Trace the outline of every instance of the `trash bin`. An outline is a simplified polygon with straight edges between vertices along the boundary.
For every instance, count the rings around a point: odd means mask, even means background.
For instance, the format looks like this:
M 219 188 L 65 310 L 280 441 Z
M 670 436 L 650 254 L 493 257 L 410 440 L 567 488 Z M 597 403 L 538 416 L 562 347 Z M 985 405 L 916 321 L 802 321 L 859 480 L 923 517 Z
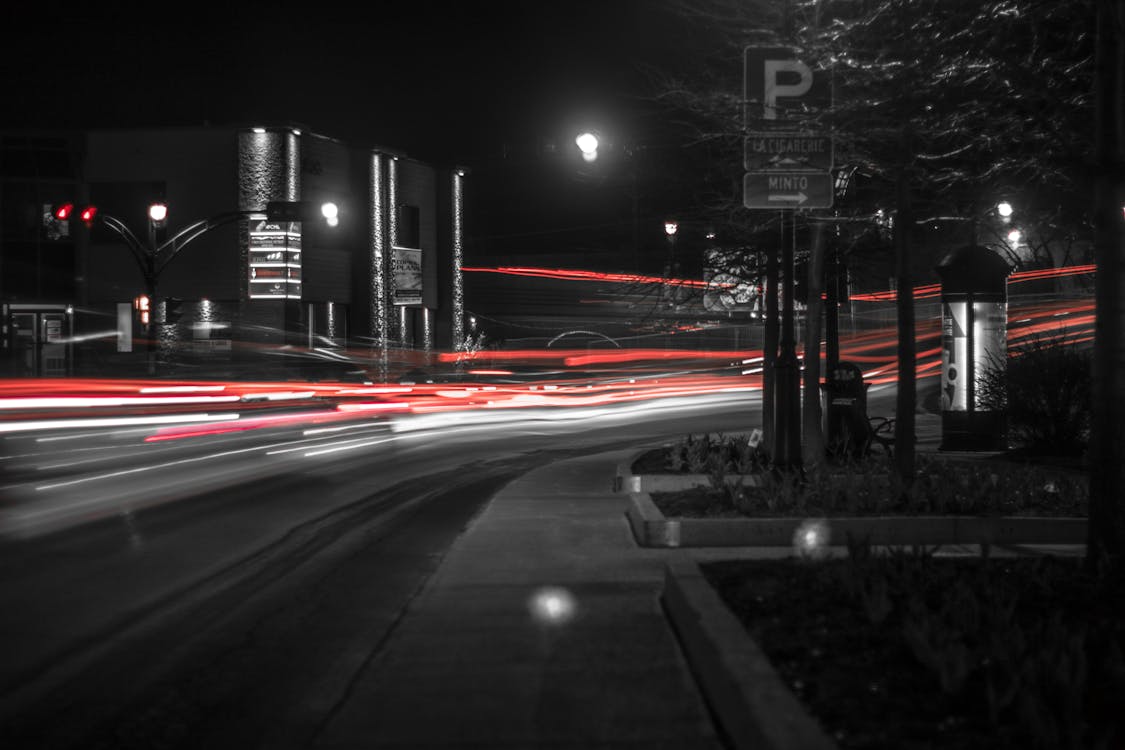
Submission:
M 860 458 L 870 442 L 870 429 L 867 413 L 867 391 L 871 384 L 864 382 L 862 371 L 855 363 L 843 361 L 837 364 L 829 373 L 824 384 L 825 400 L 825 439 L 827 452 L 834 457 Z

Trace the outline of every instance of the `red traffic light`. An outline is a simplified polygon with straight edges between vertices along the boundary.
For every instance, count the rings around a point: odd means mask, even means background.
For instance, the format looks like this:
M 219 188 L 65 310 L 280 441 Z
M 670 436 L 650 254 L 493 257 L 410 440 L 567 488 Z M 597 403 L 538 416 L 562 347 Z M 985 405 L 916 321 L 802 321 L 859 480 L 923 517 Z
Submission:
M 150 321 L 150 298 L 146 295 L 140 295 L 134 298 L 134 307 L 138 314 L 139 322 L 143 325 L 148 325 Z
M 54 217 L 60 221 L 65 221 L 69 219 L 74 209 L 73 203 L 64 203 L 56 208 L 54 211 Z
M 85 224 L 89 227 L 93 224 L 98 210 L 97 207 L 91 205 L 84 208 L 79 216 Z

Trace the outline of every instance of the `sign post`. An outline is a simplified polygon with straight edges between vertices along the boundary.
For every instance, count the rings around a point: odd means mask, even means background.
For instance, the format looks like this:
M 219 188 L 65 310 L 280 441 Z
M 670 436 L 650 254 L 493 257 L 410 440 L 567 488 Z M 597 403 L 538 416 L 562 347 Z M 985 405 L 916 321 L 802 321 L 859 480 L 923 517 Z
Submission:
M 800 372 L 794 333 L 794 248 L 796 241 L 796 208 L 831 208 L 834 194 L 832 138 L 815 132 L 817 116 L 831 107 L 831 79 L 811 69 L 792 48 L 751 46 L 744 49 L 744 88 L 746 135 L 744 143 L 744 207 L 752 209 L 780 209 L 782 224 L 783 314 L 777 355 L 773 362 L 772 392 L 765 393 L 764 408 L 772 411 L 772 419 L 765 420 L 770 429 L 771 459 L 776 467 L 789 469 L 801 467 L 800 402 Z M 793 209 L 787 223 L 785 209 Z M 788 222 L 791 234 L 784 231 Z M 768 282 L 776 285 L 776 276 Z

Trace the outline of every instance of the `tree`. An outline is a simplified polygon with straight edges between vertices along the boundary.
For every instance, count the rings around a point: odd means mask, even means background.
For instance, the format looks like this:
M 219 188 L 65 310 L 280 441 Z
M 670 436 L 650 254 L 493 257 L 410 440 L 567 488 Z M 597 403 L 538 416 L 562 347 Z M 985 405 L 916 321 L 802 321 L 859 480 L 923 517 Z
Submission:
M 698 163 L 716 171 L 700 181 L 700 210 L 727 219 L 730 232 L 751 248 L 766 230 L 767 218 L 741 209 L 741 72 L 741 50 L 749 43 L 791 44 L 804 62 L 835 77 L 835 107 L 811 116 L 806 127 L 833 133 L 837 159 L 884 188 L 836 210 L 850 227 L 865 219 L 874 225 L 879 208 L 894 221 L 900 290 L 909 290 L 913 240 L 922 229 L 952 219 L 964 225 L 961 243 L 973 239 L 979 219 L 998 197 L 1017 194 L 1053 196 L 1057 222 L 1077 233 L 1089 231 L 1088 202 L 1070 197 L 1081 195 L 1092 144 L 1086 133 L 1093 102 L 1091 89 L 1094 18 L 1091 0 L 811 0 L 744 3 L 728 0 L 701 3 L 684 1 L 675 4 L 687 22 L 706 28 L 711 51 L 689 66 L 655 75 L 660 99 L 680 113 L 689 145 L 705 155 Z M 912 473 L 913 331 L 909 298 L 899 301 L 901 333 L 897 450 L 904 479 Z M 692 35 L 687 46 L 693 54 L 698 52 Z
M 1095 151 L 1095 255 L 1098 268 L 1096 279 L 1096 313 L 1093 376 L 1093 403 L 1091 431 L 1091 488 L 1087 558 L 1097 564 L 1106 561 L 1118 568 L 1125 566 L 1125 461 L 1125 369 L 1125 182 L 1125 0 L 1102 0 L 1097 6 L 1097 26 Z

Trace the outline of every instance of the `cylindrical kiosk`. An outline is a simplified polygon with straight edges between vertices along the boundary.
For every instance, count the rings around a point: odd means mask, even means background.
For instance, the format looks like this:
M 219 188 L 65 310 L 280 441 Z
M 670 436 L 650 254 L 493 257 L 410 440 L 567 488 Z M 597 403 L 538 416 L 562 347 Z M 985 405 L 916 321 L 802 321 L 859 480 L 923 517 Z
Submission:
M 1011 268 L 1000 255 L 984 247 L 972 245 L 953 250 L 941 260 L 935 269 L 941 280 L 942 320 L 942 357 L 941 378 L 942 440 L 939 451 L 982 451 L 1003 450 L 1007 448 L 1006 412 L 985 405 L 980 384 L 988 371 L 1007 367 L 1007 310 L 1006 287 Z

